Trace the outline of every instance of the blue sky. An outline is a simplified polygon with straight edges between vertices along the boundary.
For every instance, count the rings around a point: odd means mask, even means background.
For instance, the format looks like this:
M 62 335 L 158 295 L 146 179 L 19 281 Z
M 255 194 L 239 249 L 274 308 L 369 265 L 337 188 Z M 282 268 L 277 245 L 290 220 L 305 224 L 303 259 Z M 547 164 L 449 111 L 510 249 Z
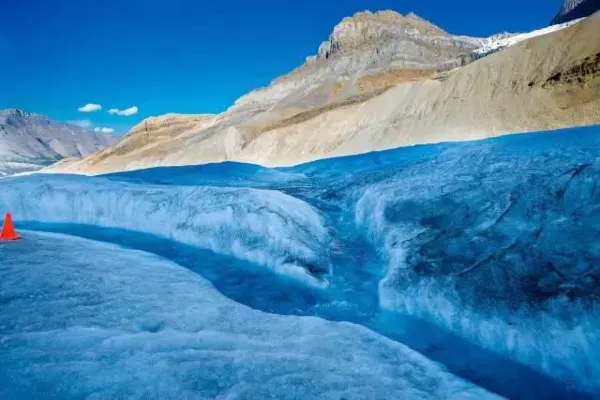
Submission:
M 451 33 L 484 36 L 503 31 L 527 31 L 546 26 L 561 6 L 563 0 L 458 0 L 452 1 L 394 0 L 308 0 L 293 2 L 282 1 L 122 0 L 17 0 L 3 3 L 0 25 L 0 108 L 17 107 L 64 121 L 89 120 L 92 127 L 108 127 L 121 134 L 145 117 L 169 112 L 192 113 L 216 113 L 224 110 L 241 95 L 300 65 L 307 55 L 314 54 L 320 42 L 326 39 L 335 24 L 344 17 L 361 10 L 393 9 L 404 14 L 413 11 Z M 77 110 L 87 104 L 97 104 L 103 107 L 101 111 L 83 112 Z M 139 111 L 132 115 L 109 114 L 110 109 L 135 111 L 134 105 Z

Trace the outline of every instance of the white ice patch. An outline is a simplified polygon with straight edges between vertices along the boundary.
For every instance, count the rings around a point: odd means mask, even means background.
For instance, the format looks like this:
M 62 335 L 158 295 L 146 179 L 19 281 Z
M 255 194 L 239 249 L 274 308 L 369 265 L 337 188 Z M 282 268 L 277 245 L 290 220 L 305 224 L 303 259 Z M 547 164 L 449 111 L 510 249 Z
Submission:
M 581 18 L 561 24 L 554 25 L 540 29 L 525 33 L 521 33 L 507 36 L 508 37 L 496 38 L 494 37 L 486 39 L 481 47 L 473 51 L 474 54 L 481 57 L 494 52 L 514 45 L 525 40 L 558 31 L 566 28 L 583 20 L 585 18 Z

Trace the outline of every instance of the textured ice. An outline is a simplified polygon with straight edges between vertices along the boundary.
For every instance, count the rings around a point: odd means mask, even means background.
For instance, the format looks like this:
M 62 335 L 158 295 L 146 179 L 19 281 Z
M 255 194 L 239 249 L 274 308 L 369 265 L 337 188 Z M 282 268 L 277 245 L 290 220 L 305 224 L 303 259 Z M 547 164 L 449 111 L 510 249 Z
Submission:
M 10 209 L 18 222 L 70 223 L 156 234 L 172 241 L 228 255 L 320 288 L 324 296 L 307 305 L 282 305 L 281 292 L 261 290 L 260 285 L 244 287 L 251 293 L 235 293 L 211 274 L 206 274 L 224 294 L 254 307 L 251 297 L 268 296 L 259 308 L 282 314 L 304 313 L 328 319 L 356 322 L 411 346 L 446 364 L 450 370 L 511 398 L 575 398 L 550 384 L 557 381 L 560 388 L 571 386 L 600 397 L 600 147 L 600 127 L 513 136 L 477 142 L 422 146 L 320 161 L 291 168 L 269 169 L 233 163 L 181 168 L 163 168 L 92 178 L 65 176 L 36 176 L 0 179 L 0 211 Z M 177 256 L 183 250 L 166 251 L 163 244 L 143 249 L 175 259 L 193 271 L 198 259 Z M 521 374 L 515 365 L 525 366 L 551 380 L 538 379 L 532 389 L 534 373 Z M 419 320 L 424 327 L 403 335 L 407 319 Z M 133 243 L 88 232 L 91 237 L 140 248 Z M 285 299 L 301 298 L 305 293 L 291 288 Z M 460 340 L 476 347 L 460 354 Z M 230 264 L 218 261 L 214 268 L 235 270 Z M 439 334 L 457 337 L 446 342 L 433 339 Z M 67 226 L 58 229 L 68 233 L 77 233 Z M 387 312 L 401 318 L 387 320 Z
M 250 261 L 322 286 L 327 284 L 323 277 L 330 269 L 328 262 L 328 234 L 318 213 L 306 203 L 278 191 L 248 188 L 198 187 L 184 187 L 153 185 L 133 185 L 106 179 L 90 179 L 78 176 L 35 175 L 27 179 L 7 178 L 1 183 L 0 203 L 24 220 L 76 223 L 133 230 L 154 234 Z
M 496 146 L 478 146 L 446 151 L 432 162 L 419 165 L 366 189 L 356 206 L 356 223 L 363 227 L 389 264 L 386 275 L 379 284 L 380 306 L 421 318 L 456 332 L 471 341 L 554 375 L 566 381 L 578 381 L 597 392 L 600 382 L 600 285 L 600 191 L 598 185 L 600 173 L 598 140 L 594 140 L 582 146 L 546 148 L 540 151 L 522 148 L 500 149 Z
M 0 377 L 0 398 L 146 398 L 179 399 L 386 399 L 394 398 L 471 399 L 496 398 L 491 394 L 447 372 L 444 368 L 403 345 L 354 324 L 329 322 L 317 318 L 274 315 L 257 311 L 231 301 L 218 292 L 204 279 L 172 262 L 146 253 L 97 242 L 60 235 L 25 232 L 27 239 L 20 242 L 0 245 L 3 261 L 0 265 Z

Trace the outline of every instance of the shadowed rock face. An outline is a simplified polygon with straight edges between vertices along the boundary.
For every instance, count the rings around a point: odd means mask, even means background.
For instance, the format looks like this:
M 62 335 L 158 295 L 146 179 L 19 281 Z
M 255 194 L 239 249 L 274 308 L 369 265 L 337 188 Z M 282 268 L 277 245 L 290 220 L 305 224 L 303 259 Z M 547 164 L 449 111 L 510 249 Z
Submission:
M 581 18 L 586 17 L 591 15 L 600 9 L 600 0 L 565 0 L 564 5 L 552 21 L 550 25 L 558 24 Z
M 56 122 L 37 114 L 25 112 L 17 109 L 0 110 L 0 176 L 9 173 L 36 169 L 45 164 L 67 157 L 82 158 L 116 143 L 116 138 L 110 134 L 93 132 L 78 126 Z

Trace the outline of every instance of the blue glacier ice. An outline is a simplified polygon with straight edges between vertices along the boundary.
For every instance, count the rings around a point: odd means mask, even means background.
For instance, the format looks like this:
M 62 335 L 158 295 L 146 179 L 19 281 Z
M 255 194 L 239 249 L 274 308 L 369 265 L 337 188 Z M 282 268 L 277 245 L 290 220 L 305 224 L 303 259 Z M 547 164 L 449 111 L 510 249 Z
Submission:
M 153 169 L 95 177 L 40 175 L 0 179 L 0 211 L 11 210 L 19 226 L 38 231 L 56 232 L 110 243 L 154 255 L 187 269 L 190 274 L 209 281 L 225 300 L 286 321 L 321 321 L 324 331 L 343 325 L 370 332 L 379 339 L 407 345 L 458 377 L 509 398 L 600 398 L 600 141 L 600 126 L 567 130 L 511 136 L 483 141 L 419 146 L 319 161 L 290 168 L 271 169 L 236 163 Z M 336 392 L 320 387 L 315 390 L 326 398 L 377 398 L 353 390 Z M 372 375 L 363 377 L 360 384 L 374 387 L 378 386 Z M 35 319 L 44 308 L 32 309 L 21 317 Z M 11 357 L 18 353 L 5 346 L 1 350 Z M 440 398 L 440 391 L 420 396 Z M 308 384 L 308 375 L 299 375 L 298 380 Z M 177 323 L 190 323 L 184 314 Z M 116 318 L 110 325 L 122 329 Z
M 200 276 L 168 260 L 138 250 L 128 250 L 109 244 L 55 234 L 26 232 L 27 240 L 1 247 L 4 262 L 0 267 L 0 286 L 2 293 L 0 352 L 0 399 L 40 398 L 266 399 L 351 399 L 422 398 L 493 399 L 498 397 L 448 372 L 441 366 L 405 346 L 357 325 L 308 317 L 283 316 L 257 311 L 228 299 Z

